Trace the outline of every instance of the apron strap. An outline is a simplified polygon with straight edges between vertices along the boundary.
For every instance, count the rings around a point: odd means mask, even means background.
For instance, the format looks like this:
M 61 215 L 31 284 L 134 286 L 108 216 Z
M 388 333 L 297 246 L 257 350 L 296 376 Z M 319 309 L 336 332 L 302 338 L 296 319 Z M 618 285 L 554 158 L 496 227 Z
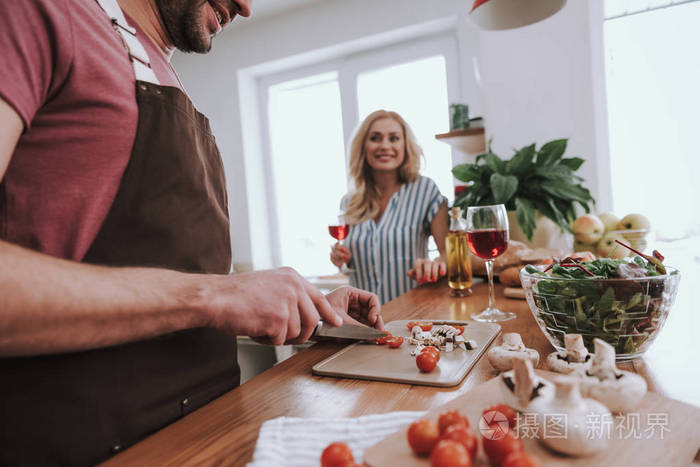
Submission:
M 114 29 L 121 37 L 124 45 L 127 51 L 134 70 L 136 80 L 148 82 L 158 85 L 160 84 L 151 66 L 149 57 L 147 52 L 136 36 L 136 29 L 130 26 L 127 22 L 123 13 L 116 0 L 96 0 L 99 5 L 110 18 Z

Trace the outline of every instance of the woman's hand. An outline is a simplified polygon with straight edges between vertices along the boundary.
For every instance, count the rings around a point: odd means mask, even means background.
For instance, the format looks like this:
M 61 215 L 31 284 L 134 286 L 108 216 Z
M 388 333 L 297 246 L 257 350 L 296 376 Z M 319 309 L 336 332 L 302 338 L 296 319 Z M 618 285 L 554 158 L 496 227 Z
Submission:
M 425 258 L 419 258 L 414 261 L 414 267 L 407 272 L 407 276 L 416 280 L 420 284 L 424 282 L 436 282 L 441 278 L 446 275 L 446 264 L 443 258 L 439 257 L 435 261 Z
M 346 247 L 339 244 L 341 243 L 336 243 L 331 249 L 330 258 L 331 262 L 336 266 L 340 268 L 344 264 L 349 262 L 352 256 L 350 250 Z

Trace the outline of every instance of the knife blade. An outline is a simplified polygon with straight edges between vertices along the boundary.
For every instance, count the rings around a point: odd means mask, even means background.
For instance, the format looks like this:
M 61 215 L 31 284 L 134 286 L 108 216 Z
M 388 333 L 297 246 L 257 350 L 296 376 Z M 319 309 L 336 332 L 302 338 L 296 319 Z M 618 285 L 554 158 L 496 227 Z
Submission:
M 370 327 L 345 323 L 340 326 L 333 326 L 322 321 L 320 321 L 312 333 L 311 339 L 321 337 L 360 340 L 370 340 L 386 336 L 388 333 Z

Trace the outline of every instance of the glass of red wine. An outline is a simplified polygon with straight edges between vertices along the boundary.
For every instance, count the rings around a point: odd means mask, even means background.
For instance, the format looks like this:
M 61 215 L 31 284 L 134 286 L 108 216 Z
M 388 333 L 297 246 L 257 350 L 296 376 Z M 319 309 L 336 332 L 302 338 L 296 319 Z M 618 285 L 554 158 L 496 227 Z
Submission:
M 349 226 L 346 222 L 345 215 L 341 213 L 337 216 L 338 222 L 335 224 L 329 224 L 328 228 L 330 235 L 338 241 L 339 245 L 344 246 L 344 240 L 347 236 L 349 232 Z M 349 268 L 344 262 L 340 268 L 340 272 L 344 274 L 349 273 L 354 271 Z
M 497 205 L 469 207 L 467 211 L 467 242 L 471 253 L 485 260 L 485 264 L 487 272 L 489 285 L 489 300 L 488 307 L 480 313 L 471 315 L 472 319 L 477 321 L 494 322 L 505 321 L 517 318 L 514 313 L 501 311 L 495 307 L 495 302 L 493 280 L 493 264 L 495 259 L 507 250 L 509 238 L 509 228 L 506 210 L 503 204 Z

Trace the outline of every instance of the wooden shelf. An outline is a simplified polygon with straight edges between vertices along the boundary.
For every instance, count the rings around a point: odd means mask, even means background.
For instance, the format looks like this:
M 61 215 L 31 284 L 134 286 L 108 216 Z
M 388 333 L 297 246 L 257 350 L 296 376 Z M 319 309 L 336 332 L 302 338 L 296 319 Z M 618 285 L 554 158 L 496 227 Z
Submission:
M 466 154 L 479 154 L 486 151 L 485 130 L 483 127 L 476 127 L 456 130 L 446 133 L 435 135 L 435 139 L 448 144 L 454 148 Z

